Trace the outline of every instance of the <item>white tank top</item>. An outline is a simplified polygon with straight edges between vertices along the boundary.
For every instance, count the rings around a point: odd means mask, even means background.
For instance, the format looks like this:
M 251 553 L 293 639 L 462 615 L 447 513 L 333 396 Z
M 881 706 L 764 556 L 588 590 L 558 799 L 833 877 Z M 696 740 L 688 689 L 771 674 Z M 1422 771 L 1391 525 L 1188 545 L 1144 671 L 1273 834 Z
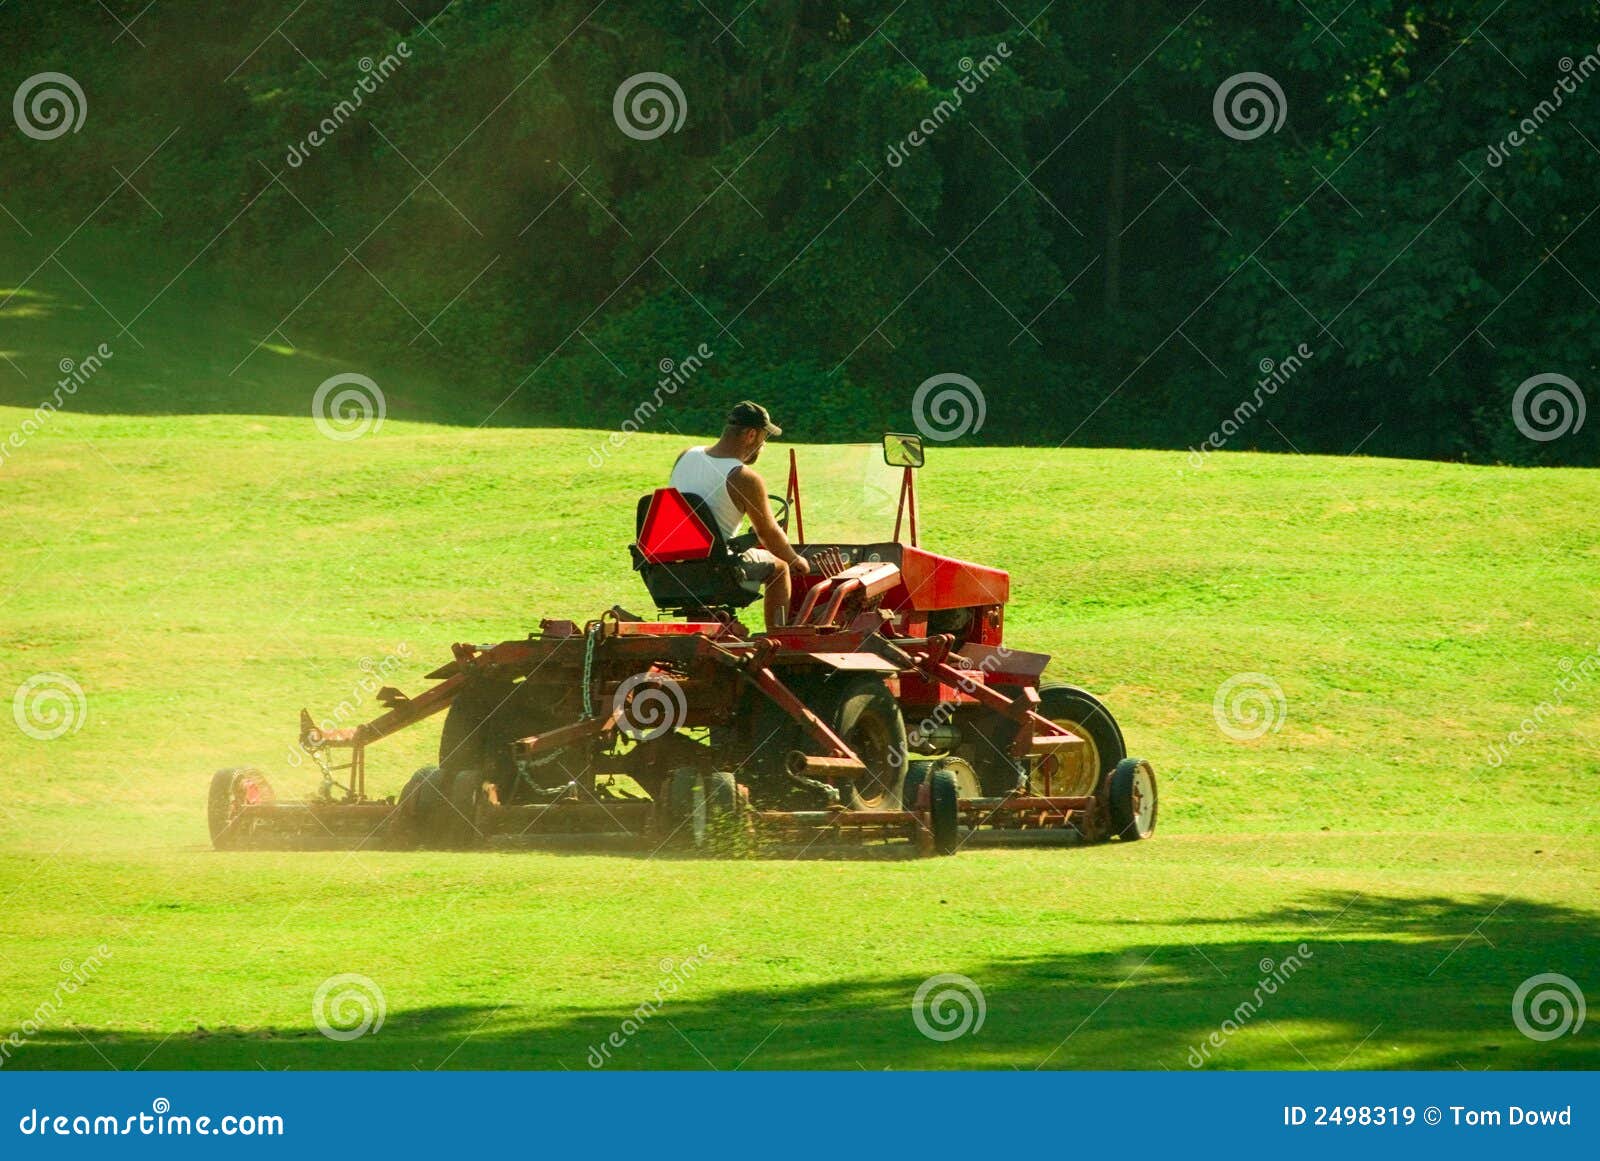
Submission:
M 683 493 L 702 497 L 712 512 L 724 540 L 731 539 L 737 532 L 743 516 L 727 487 L 727 478 L 731 472 L 742 465 L 740 460 L 730 457 L 715 457 L 708 455 L 705 447 L 699 446 L 687 450 L 677 462 L 671 473 L 670 486 Z

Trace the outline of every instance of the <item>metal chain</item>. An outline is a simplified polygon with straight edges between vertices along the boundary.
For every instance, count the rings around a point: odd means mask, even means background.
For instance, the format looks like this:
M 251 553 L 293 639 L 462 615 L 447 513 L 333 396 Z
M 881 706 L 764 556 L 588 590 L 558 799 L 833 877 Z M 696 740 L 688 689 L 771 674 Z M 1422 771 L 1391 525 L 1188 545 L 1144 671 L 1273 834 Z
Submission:
M 601 625 L 597 622 L 587 626 L 585 637 L 585 649 L 582 682 L 582 697 L 583 705 L 582 720 L 592 720 L 595 716 L 592 698 L 592 673 L 596 641 Z

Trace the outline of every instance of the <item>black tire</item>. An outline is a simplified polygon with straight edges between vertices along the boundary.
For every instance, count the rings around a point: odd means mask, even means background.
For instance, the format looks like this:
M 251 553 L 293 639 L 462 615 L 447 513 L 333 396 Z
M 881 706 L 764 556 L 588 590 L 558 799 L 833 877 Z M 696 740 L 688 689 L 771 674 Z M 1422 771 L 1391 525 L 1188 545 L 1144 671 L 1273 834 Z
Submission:
M 937 854 L 945 856 L 956 854 L 960 846 L 958 805 L 959 793 L 958 781 L 954 772 L 936 765 L 929 774 L 930 804 L 930 818 L 934 849 Z
M 442 830 L 447 845 L 453 849 L 469 849 L 482 844 L 483 836 L 477 825 L 477 812 L 482 790 L 482 777 L 476 770 L 458 770 L 450 779 L 447 805 L 443 814 L 444 820 Z
M 420 846 L 432 848 L 447 848 L 453 843 L 448 821 L 454 814 L 449 801 L 448 774 L 437 767 L 425 767 L 419 771 L 420 781 L 415 789 L 412 810 L 414 834 Z
M 393 828 L 397 841 L 420 844 L 423 834 L 420 817 L 423 788 L 428 778 L 437 775 L 437 766 L 428 765 L 420 768 L 410 776 L 397 797 Z
M 422 787 L 428 778 L 437 775 L 438 767 L 433 765 L 425 765 L 413 773 L 403 787 L 397 799 L 397 808 L 401 818 L 413 824 L 419 816 Z
M 234 818 L 234 801 L 239 778 L 246 776 L 260 777 L 260 772 L 252 768 L 226 768 L 213 774 L 208 791 L 207 814 L 208 830 L 215 850 L 235 850 L 245 845 L 252 827 L 248 824 L 236 822 Z
M 1148 838 L 1155 829 L 1158 805 L 1156 778 L 1152 767 L 1144 759 L 1126 758 L 1118 763 L 1109 780 L 1108 804 L 1112 834 L 1126 842 Z
M 702 785 L 699 771 L 688 766 L 673 771 L 669 781 L 667 806 L 670 826 L 669 837 L 674 844 L 699 848 L 704 844 L 707 830 L 708 814 L 708 795 Z
M 855 676 L 832 679 L 825 687 L 826 715 L 832 729 L 867 763 L 869 774 L 846 785 L 842 797 L 847 808 L 865 810 L 900 810 L 909 751 L 906 725 L 898 702 L 881 678 L 874 676 Z

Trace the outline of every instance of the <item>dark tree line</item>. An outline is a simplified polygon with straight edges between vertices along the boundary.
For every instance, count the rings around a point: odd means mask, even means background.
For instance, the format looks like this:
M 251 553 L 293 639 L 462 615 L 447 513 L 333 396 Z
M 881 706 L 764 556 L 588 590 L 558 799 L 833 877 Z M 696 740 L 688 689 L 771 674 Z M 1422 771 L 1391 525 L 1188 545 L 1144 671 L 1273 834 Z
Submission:
M 46 68 L 73 73 L 93 92 L 94 127 L 43 149 L 13 134 L 0 141 L 8 197 L 70 225 L 105 196 L 107 162 L 132 167 L 181 122 L 145 173 L 159 223 L 124 198 L 104 218 L 195 250 L 249 205 L 204 258 L 275 318 L 296 304 L 349 248 L 361 260 L 337 271 L 295 322 L 354 347 L 409 346 L 423 320 L 435 338 L 415 347 L 464 376 L 518 391 L 495 420 L 618 426 L 659 389 L 662 361 L 712 351 L 645 424 L 704 429 L 732 397 L 766 397 L 808 436 L 852 439 L 908 423 L 913 390 L 934 373 L 964 373 L 985 393 L 985 425 L 967 440 L 1372 453 L 1528 463 L 1594 463 L 1600 418 L 1553 440 L 1530 438 L 1512 415 L 1517 388 L 1535 375 L 1565 375 L 1584 406 L 1595 394 L 1600 242 L 1600 7 L 1592 3 L 1342 0 L 1150 3 L 1116 0 L 1039 4 L 670 0 L 352 4 L 310 0 L 276 31 L 292 4 L 217 5 L 171 0 L 143 18 L 136 47 L 94 6 L 0 8 L 8 85 Z M 664 73 L 681 89 L 682 128 L 645 140 L 621 130 L 612 108 L 620 85 L 641 72 Z M 362 79 L 403 41 L 410 54 L 350 109 Z M 328 119 L 334 128 L 292 164 L 289 153 Z M 140 5 L 107 1 L 126 20 Z

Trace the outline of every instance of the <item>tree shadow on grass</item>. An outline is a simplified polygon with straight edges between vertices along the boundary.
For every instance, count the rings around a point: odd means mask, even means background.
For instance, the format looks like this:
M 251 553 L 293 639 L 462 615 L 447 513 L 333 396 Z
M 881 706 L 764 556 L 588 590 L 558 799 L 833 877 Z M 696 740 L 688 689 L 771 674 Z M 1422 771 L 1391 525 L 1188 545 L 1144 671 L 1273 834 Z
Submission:
M 1555 971 L 1594 991 L 1593 950 L 1600 938 L 1600 914 L 1525 899 L 1317 895 L 1271 912 L 1195 919 L 1168 941 L 1137 940 L 1119 949 L 937 965 L 965 976 L 934 983 L 921 1020 L 936 1036 L 969 1027 L 947 1041 L 923 1033 L 914 1014 L 914 999 L 929 977 L 920 973 L 738 989 L 718 985 L 726 966 L 712 953 L 694 967 L 640 978 L 637 1007 L 597 1009 L 483 1002 L 390 1010 L 379 1031 L 345 1043 L 327 1039 L 313 1027 L 183 1030 L 168 1036 L 125 1028 L 47 1028 L 15 1055 L 11 1066 L 30 1068 L 419 1068 L 646 1069 L 1113 1068 L 1313 1068 L 1532 1069 L 1600 1067 L 1600 1038 L 1590 1023 L 1547 1041 L 1524 1035 L 1513 1016 L 1513 1000 L 1524 980 Z M 1548 1030 L 1564 1018 L 1558 1003 L 1522 1006 L 1533 1032 Z M 1261 940 L 1206 940 L 1204 927 L 1243 924 L 1262 929 Z

